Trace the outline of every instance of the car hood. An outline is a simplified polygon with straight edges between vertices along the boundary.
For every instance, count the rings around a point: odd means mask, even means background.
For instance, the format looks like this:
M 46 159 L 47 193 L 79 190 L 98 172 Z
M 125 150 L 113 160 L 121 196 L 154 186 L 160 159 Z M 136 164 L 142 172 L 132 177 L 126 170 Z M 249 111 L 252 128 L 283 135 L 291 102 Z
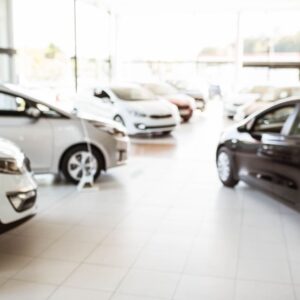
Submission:
M 2 158 L 20 160 L 24 159 L 24 155 L 21 151 L 16 145 L 9 141 L 4 139 L 0 138 L 0 158 Z
M 195 103 L 195 100 L 191 97 L 185 94 L 176 94 L 172 95 L 169 95 L 165 97 L 165 98 L 171 102 L 176 105 L 183 106 L 189 105 L 190 106 L 194 107 Z
M 174 110 L 172 106 L 170 103 L 164 100 L 147 100 L 145 101 L 138 101 L 126 102 L 126 104 L 127 108 L 143 113 L 147 115 L 157 114 L 159 115 L 168 114 L 172 114 Z
M 190 90 L 185 90 L 185 93 L 189 96 L 193 97 L 194 98 L 204 98 L 206 97 L 204 93 L 198 90 L 194 89 L 188 89 Z

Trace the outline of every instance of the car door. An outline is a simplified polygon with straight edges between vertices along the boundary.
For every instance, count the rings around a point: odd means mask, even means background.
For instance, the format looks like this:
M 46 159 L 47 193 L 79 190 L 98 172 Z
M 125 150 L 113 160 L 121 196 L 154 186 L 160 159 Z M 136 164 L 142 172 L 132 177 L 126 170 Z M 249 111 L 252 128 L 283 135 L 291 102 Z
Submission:
M 247 132 L 243 133 L 243 137 L 237 142 L 237 162 L 240 172 L 239 176 L 244 180 L 261 188 L 270 192 L 274 193 L 274 182 L 278 177 L 275 171 L 273 163 L 274 158 L 271 154 L 272 150 L 268 143 L 274 142 L 282 138 L 282 132 L 286 123 L 294 111 L 295 107 L 294 105 L 282 105 L 266 111 L 253 119 L 251 127 Z
M 0 92 L 0 136 L 8 139 L 16 143 L 30 159 L 33 170 L 40 172 L 46 172 L 52 164 L 53 144 L 53 133 L 52 128 L 47 118 L 42 115 L 38 118 L 34 118 L 27 113 L 29 108 L 35 107 L 34 103 L 25 98 L 12 93 Z
M 299 105 L 297 105 L 286 122 L 280 135 L 264 135 L 262 141 L 262 146 L 260 150 L 260 154 L 269 158 L 272 165 L 273 172 L 272 181 L 274 185 L 274 189 L 273 190 L 275 194 L 292 202 L 300 204 L 300 120 Z

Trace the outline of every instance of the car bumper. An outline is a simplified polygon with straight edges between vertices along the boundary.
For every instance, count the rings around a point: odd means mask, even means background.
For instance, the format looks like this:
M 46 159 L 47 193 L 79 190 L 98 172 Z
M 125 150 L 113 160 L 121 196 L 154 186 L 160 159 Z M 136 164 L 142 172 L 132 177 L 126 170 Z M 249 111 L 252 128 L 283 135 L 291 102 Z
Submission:
M 192 117 L 193 113 L 193 109 L 185 108 L 178 108 L 180 116 L 183 119 L 190 119 Z
M 159 118 L 138 118 L 134 119 L 130 129 L 129 133 L 133 135 L 138 134 L 162 133 L 167 131 L 171 131 L 175 129 L 178 124 L 179 124 L 180 120 L 179 116 L 175 117 Z
M 31 173 L 26 173 L 19 175 L 11 175 L 1 174 L 0 177 L 1 186 L 0 197 L 0 223 L 6 224 L 14 222 L 32 215 L 36 213 L 37 209 L 36 199 L 37 197 L 37 187 L 35 182 L 32 177 Z
M 128 155 L 130 144 L 129 138 L 126 136 L 127 137 L 117 138 L 116 139 L 116 145 L 115 162 L 116 162 L 115 165 L 116 166 L 124 165 L 127 161 L 128 159 Z

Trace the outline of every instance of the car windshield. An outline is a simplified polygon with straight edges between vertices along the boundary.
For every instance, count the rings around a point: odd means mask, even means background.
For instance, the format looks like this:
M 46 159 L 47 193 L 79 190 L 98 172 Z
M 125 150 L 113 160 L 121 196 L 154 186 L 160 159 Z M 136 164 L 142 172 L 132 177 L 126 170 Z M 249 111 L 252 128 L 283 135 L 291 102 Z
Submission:
M 165 96 L 178 93 L 178 92 L 175 87 L 173 87 L 167 84 L 147 84 L 146 87 L 152 92 L 157 95 L 161 96 Z
M 151 92 L 144 88 L 138 87 L 113 87 L 111 89 L 115 95 L 122 100 L 131 101 L 149 100 L 153 100 L 155 98 Z

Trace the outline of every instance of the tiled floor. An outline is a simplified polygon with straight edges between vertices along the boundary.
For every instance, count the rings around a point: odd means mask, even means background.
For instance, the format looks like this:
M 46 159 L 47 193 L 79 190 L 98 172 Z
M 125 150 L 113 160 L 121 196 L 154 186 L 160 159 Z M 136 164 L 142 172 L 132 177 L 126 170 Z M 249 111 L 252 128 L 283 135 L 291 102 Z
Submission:
M 127 166 L 111 170 L 101 178 L 94 188 L 79 193 L 73 186 L 64 184 L 41 187 L 39 193 L 40 210 L 37 216 L 0 236 L 0 300 L 47 300 L 153 300 L 157 299 L 198 300 L 300 300 L 300 214 L 286 204 L 242 184 L 233 190 L 222 187 L 217 178 L 214 160 L 215 148 L 223 123 L 217 103 L 212 103 L 207 113 L 196 116 L 190 124 L 185 124 L 170 138 L 151 140 L 134 139 L 131 158 Z

